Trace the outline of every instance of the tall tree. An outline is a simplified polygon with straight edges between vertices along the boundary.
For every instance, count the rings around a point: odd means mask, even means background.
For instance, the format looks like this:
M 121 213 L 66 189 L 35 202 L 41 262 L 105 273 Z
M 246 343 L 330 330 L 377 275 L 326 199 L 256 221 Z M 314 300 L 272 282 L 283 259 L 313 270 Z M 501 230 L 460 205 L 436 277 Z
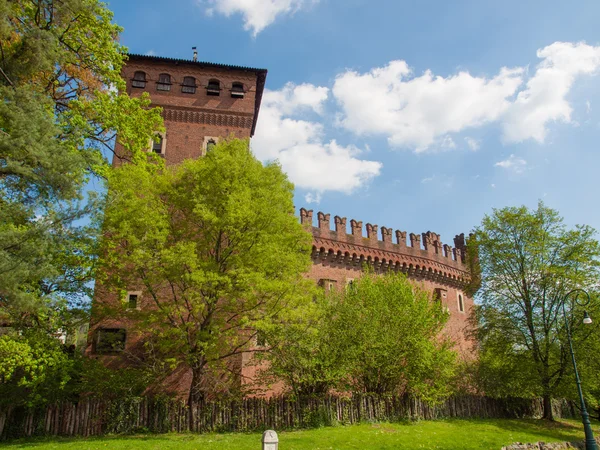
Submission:
M 138 318 L 141 333 L 159 352 L 191 369 L 192 379 L 189 401 L 193 402 L 205 396 L 202 382 L 208 371 L 231 363 L 232 358 L 253 347 L 258 329 L 285 316 L 285 312 L 306 298 L 306 282 L 301 275 L 310 267 L 310 235 L 299 223 L 294 214 L 292 185 L 277 164 L 262 165 L 250 152 L 247 141 L 231 140 L 217 145 L 206 157 L 187 161 L 176 167 L 151 171 L 137 165 L 124 165 L 111 174 L 104 226 L 106 231 L 103 249 L 103 286 L 111 291 L 141 289 L 143 306 Z
M 112 14 L 105 5 L 95 0 L 0 0 L 0 115 L 0 315 L 8 315 L 13 324 L 40 325 L 40 317 L 36 312 L 50 304 L 56 306 L 75 299 L 85 298 L 92 275 L 95 235 L 98 223 L 89 217 L 100 209 L 96 196 L 83 191 L 92 173 L 103 175 L 110 169 L 100 150 L 112 148 L 116 133 L 135 161 L 145 161 L 143 150 L 154 130 L 162 126 L 159 110 L 148 110 L 149 98 L 128 98 L 120 73 L 125 57 L 125 49 L 117 41 L 120 28 L 111 22 Z
M 479 265 L 481 272 L 480 305 L 477 312 L 477 332 L 481 345 L 481 381 L 486 392 L 495 395 L 509 395 L 542 396 L 544 400 L 544 418 L 553 419 L 551 398 L 565 391 L 564 383 L 566 375 L 571 375 L 571 360 L 565 333 L 562 306 L 565 294 L 574 288 L 595 289 L 598 282 L 598 260 L 600 249 L 593 229 L 587 226 L 578 226 L 568 230 L 559 214 L 540 202 L 534 211 L 524 207 L 511 207 L 493 211 L 476 230 L 474 241 L 477 247 Z M 583 313 L 570 296 L 566 305 L 576 349 L 590 335 L 580 324 Z

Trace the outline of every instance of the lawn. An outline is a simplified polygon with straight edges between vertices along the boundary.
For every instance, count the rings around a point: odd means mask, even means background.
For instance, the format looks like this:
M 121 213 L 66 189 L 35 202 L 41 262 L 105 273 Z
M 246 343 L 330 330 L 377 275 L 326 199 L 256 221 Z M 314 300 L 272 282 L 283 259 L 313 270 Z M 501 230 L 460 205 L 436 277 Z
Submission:
M 280 450 L 391 449 L 462 449 L 466 450 L 485 449 L 499 450 L 504 445 L 516 442 L 559 441 L 584 440 L 581 423 L 571 420 L 553 423 L 537 420 L 441 420 L 410 423 L 386 423 L 333 427 L 280 433 Z M 2 448 L 13 449 L 67 450 L 126 449 L 144 449 L 161 450 L 166 449 L 189 450 L 193 449 L 212 450 L 234 449 L 247 450 L 261 450 L 261 433 L 243 434 L 207 434 L 203 435 L 183 434 L 118 436 L 86 439 L 21 440 L 3 444 Z M 600 426 L 593 424 L 596 436 L 600 435 Z

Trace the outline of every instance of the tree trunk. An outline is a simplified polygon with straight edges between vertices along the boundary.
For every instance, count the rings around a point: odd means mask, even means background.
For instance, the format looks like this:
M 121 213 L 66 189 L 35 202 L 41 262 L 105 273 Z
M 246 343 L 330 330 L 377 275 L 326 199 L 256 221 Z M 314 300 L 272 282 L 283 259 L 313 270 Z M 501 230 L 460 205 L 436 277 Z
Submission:
M 552 408 L 551 397 L 548 393 L 543 396 L 543 419 L 554 421 L 554 417 Z
M 204 394 L 200 386 L 203 375 L 203 371 L 204 365 L 192 367 L 192 377 L 188 399 L 188 408 L 189 412 L 188 416 L 189 420 L 189 431 L 192 432 L 199 431 L 195 429 L 196 420 L 195 411 L 194 407 L 204 400 Z

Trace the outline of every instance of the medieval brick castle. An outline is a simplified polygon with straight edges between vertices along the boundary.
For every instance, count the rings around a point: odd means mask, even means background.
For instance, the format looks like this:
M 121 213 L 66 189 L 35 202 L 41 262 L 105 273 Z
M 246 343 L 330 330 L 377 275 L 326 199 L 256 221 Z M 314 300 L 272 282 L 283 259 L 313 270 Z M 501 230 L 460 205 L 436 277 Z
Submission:
M 188 158 L 202 157 L 222 138 L 232 136 L 243 139 L 252 137 L 257 123 L 267 70 L 218 64 L 189 60 L 137 55 L 131 55 L 123 71 L 129 95 L 136 96 L 148 91 L 153 105 L 162 107 L 166 132 L 149 145 L 149 149 L 165 158 L 166 164 L 177 164 Z M 363 233 L 363 221 L 351 220 L 349 234 L 345 217 L 334 216 L 335 229 L 331 229 L 330 214 L 317 213 L 318 226 L 313 226 L 313 211 L 302 208 L 299 213 L 301 222 L 311 228 L 313 237 L 312 266 L 308 276 L 326 290 L 340 288 L 360 277 L 364 263 L 370 264 L 376 272 L 393 271 L 402 272 L 431 292 L 449 310 L 450 316 L 446 331 L 455 341 L 460 352 L 467 355 L 470 350 L 469 341 L 463 333 L 474 302 L 464 292 L 469 276 L 465 263 L 465 235 L 454 237 L 454 247 L 442 243 L 439 235 L 432 232 L 417 234 L 410 233 L 407 244 L 407 233 L 382 226 L 378 237 L 378 226 L 366 223 L 366 237 Z M 91 325 L 88 354 L 102 354 L 102 335 L 111 334 L 122 340 L 122 348 L 127 349 L 135 343 L 127 341 L 127 321 L 113 321 L 107 322 L 99 321 Z M 242 378 L 252 378 L 255 371 L 249 355 L 241 360 Z M 134 307 L 144 307 L 142 292 L 130 292 L 128 301 Z M 94 302 L 110 301 L 102 289 L 97 289 Z M 120 164 L 123 149 L 117 143 L 113 164 Z

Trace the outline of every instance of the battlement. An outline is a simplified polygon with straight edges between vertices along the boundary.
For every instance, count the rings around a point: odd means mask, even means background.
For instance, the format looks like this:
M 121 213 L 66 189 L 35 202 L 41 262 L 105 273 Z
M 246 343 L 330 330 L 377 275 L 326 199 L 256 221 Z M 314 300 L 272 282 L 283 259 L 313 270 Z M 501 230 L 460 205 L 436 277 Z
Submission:
M 300 212 L 301 223 L 310 228 L 313 235 L 313 256 L 325 260 L 357 264 L 367 263 L 374 264 L 376 268 L 385 267 L 393 267 L 409 274 L 437 274 L 463 281 L 467 278 L 465 234 L 454 236 L 454 246 L 442 243 L 440 235 L 431 231 L 418 234 L 410 233 L 407 240 L 407 232 L 369 223 L 363 227 L 363 222 L 353 219 L 349 220 L 350 230 L 347 229 L 347 217 L 334 216 L 334 229 L 330 225 L 331 214 L 317 212 L 317 226 L 313 226 L 313 211 L 301 207 Z

